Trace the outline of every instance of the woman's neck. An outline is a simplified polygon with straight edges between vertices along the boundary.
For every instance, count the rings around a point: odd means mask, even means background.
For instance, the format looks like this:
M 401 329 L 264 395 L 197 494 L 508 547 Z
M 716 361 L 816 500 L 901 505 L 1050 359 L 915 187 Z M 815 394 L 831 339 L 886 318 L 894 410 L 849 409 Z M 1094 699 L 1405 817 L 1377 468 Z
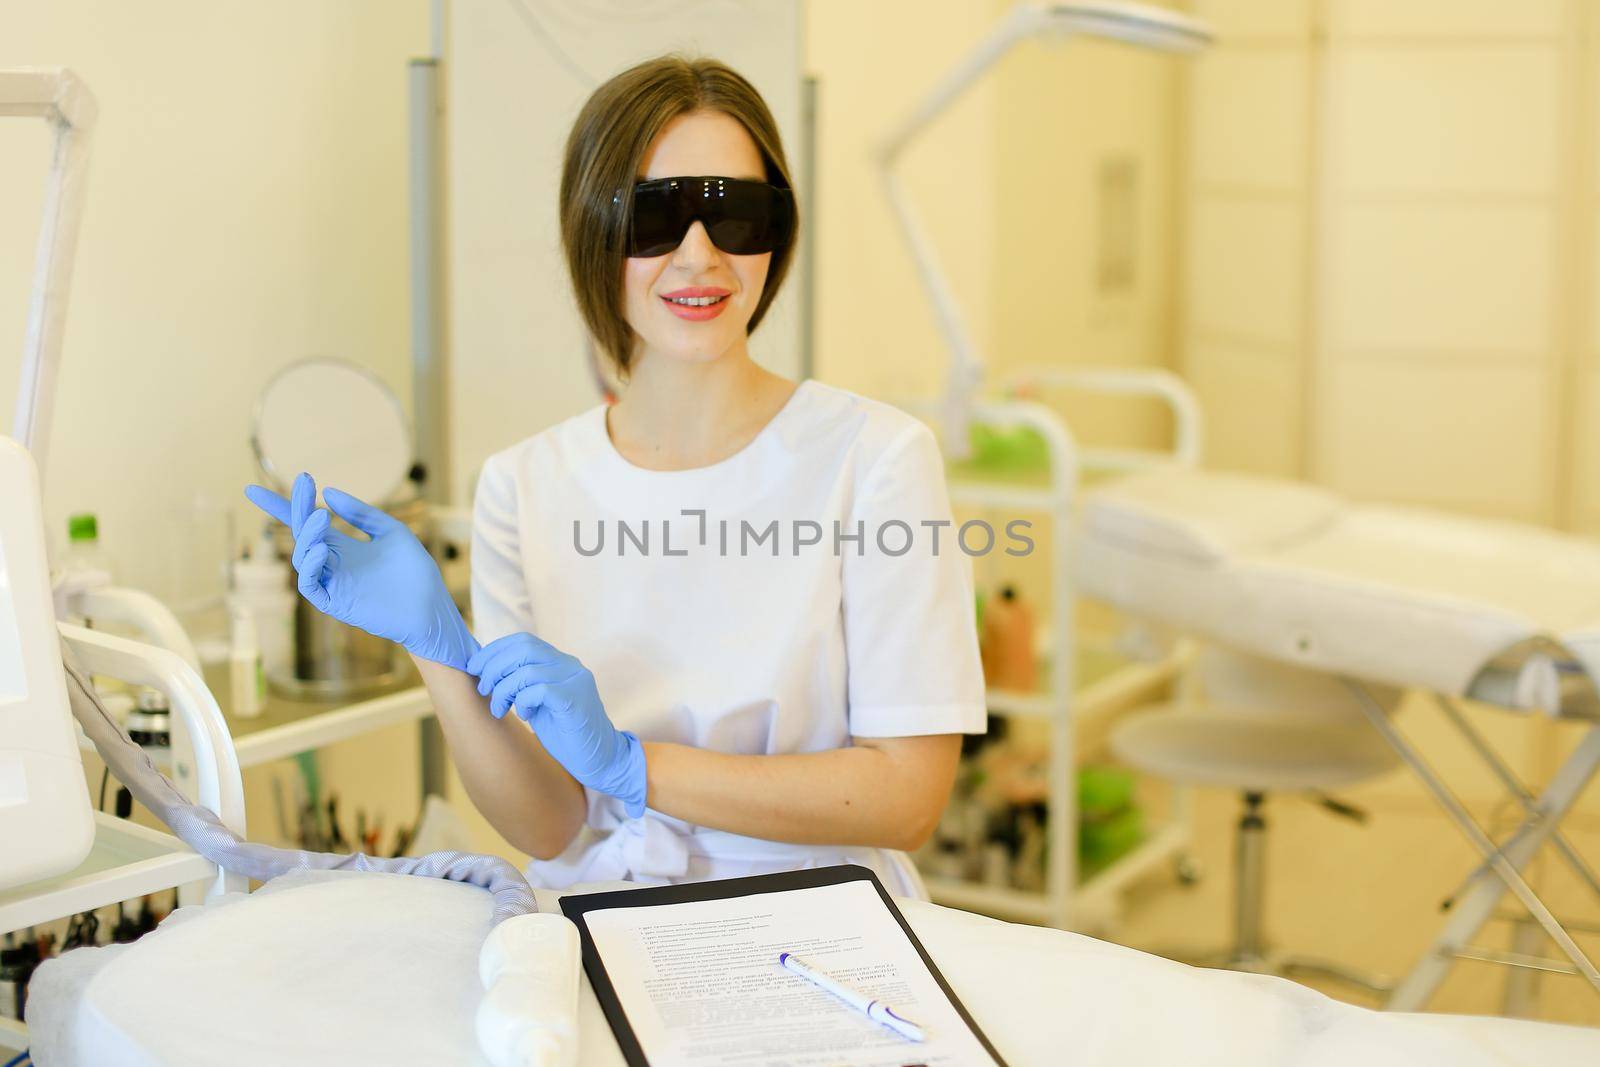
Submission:
M 707 466 L 728 458 L 748 444 L 788 401 L 796 384 L 764 370 L 743 351 L 728 353 L 714 361 L 699 363 L 646 355 L 636 363 L 620 399 L 608 411 L 607 428 L 615 447 L 629 462 L 648 469 L 673 470 Z

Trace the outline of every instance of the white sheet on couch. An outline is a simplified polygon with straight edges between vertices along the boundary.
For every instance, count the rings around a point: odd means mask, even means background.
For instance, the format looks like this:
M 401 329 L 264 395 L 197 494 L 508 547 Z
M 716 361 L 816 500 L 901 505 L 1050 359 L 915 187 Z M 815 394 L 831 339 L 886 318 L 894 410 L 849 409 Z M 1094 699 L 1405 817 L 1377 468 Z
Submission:
M 332 872 L 278 882 L 244 900 L 204 909 L 185 909 L 132 947 L 79 950 L 39 971 L 29 1015 L 41 1067 L 206 1067 L 213 1064 L 479 1064 L 471 1023 L 479 993 L 475 959 L 488 922 L 488 896 L 470 887 L 402 876 Z M 1286 980 L 1192 968 L 1076 934 L 1012 924 L 909 900 L 901 908 L 954 989 L 1012 1067 L 1171 1064 L 1187 1067 L 1422 1067 L 1563 1067 L 1600 1063 L 1600 1030 L 1492 1019 L 1382 1014 L 1348 1006 Z M 584 1067 L 620 1067 L 623 1061 L 586 981 L 581 1016 Z M 541 893 L 541 907 L 554 908 L 554 894 Z

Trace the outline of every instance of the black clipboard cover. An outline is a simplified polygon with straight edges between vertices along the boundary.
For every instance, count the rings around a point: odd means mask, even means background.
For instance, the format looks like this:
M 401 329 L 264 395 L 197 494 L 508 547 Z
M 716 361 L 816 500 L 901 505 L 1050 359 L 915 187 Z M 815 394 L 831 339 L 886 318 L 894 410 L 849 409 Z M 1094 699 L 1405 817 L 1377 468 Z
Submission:
M 956 1012 L 999 1067 L 1008 1066 L 957 997 L 872 870 L 852 863 L 773 874 L 597 893 L 566 895 L 559 900 L 563 914 L 578 927 L 584 967 L 603 1011 L 629 1067 L 651 1067 L 630 1024 L 590 934 L 584 917 L 587 912 L 623 907 L 643 907 L 722 899 L 828 886 L 855 881 L 870 882 L 887 911 L 892 915 Z

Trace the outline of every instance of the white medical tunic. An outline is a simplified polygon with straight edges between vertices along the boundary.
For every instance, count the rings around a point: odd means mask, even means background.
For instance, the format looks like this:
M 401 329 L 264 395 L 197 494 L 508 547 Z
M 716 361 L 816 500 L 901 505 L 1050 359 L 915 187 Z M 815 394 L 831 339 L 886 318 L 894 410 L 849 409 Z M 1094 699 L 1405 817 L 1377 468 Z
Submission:
M 695 469 L 656 472 L 633 465 L 616 452 L 599 405 L 489 458 L 477 486 L 472 555 L 472 600 L 476 635 L 484 644 L 517 631 L 533 632 L 591 669 L 610 720 L 641 738 L 752 756 L 838 749 L 860 738 L 984 732 L 986 715 L 974 620 L 972 569 L 953 524 L 935 436 L 921 422 L 888 405 L 808 380 L 748 445 L 722 462 Z M 890 891 L 916 896 L 919 885 L 904 854 L 869 848 L 781 844 L 693 825 L 652 810 L 630 821 L 618 800 L 587 790 L 587 825 L 562 856 L 529 864 L 530 880 L 550 887 L 617 879 L 656 883 L 728 877 L 847 862 L 873 867 Z

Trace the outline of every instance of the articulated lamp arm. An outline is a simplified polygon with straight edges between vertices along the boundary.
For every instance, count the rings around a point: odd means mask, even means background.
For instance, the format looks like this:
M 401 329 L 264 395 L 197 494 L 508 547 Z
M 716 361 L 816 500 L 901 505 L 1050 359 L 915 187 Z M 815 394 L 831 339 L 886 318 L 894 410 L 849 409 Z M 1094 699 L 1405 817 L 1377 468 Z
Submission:
M 1088 3 L 1018 4 L 964 57 L 881 142 L 876 161 L 886 197 L 912 255 L 920 281 L 930 299 L 950 353 L 949 376 L 944 402 L 944 447 L 950 458 L 965 458 L 968 452 L 967 427 L 983 376 L 983 360 L 961 314 L 954 290 L 938 262 L 932 242 L 909 200 L 894 168 L 907 145 L 1018 43 L 1033 36 L 1090 36 L 1161 51 L 1190 53 L 1210 43 L 1211 35 L 1203 24 L 1175 13 L 1139 3 Z

